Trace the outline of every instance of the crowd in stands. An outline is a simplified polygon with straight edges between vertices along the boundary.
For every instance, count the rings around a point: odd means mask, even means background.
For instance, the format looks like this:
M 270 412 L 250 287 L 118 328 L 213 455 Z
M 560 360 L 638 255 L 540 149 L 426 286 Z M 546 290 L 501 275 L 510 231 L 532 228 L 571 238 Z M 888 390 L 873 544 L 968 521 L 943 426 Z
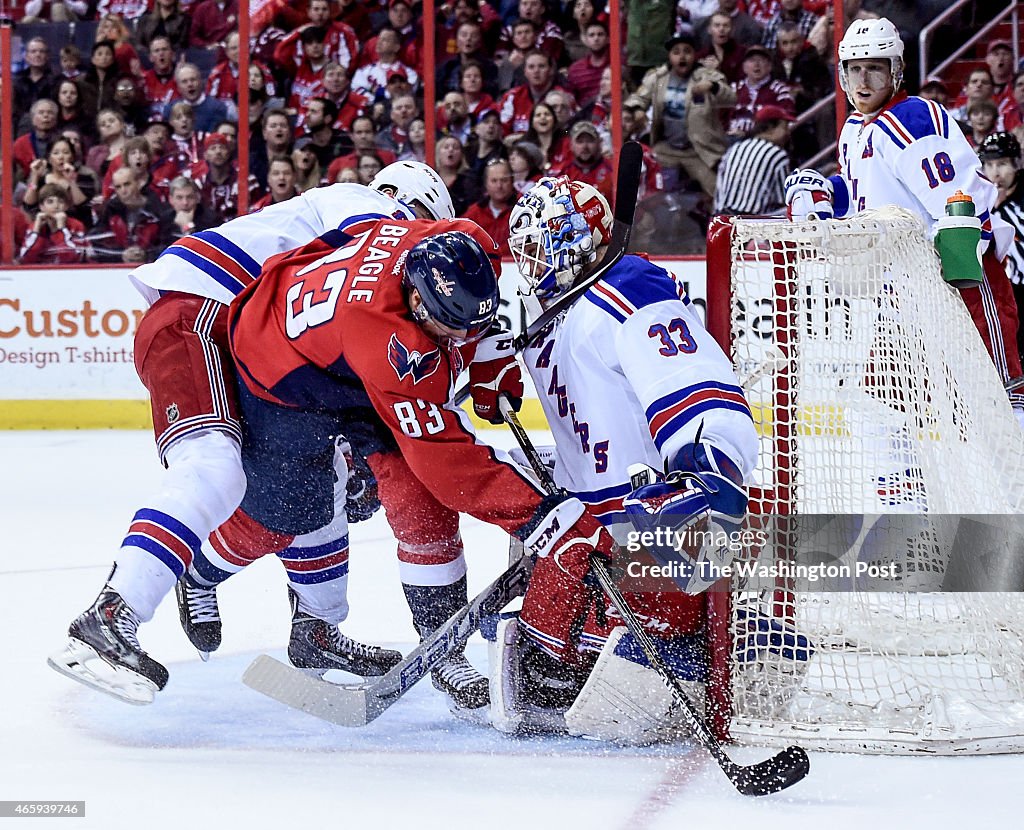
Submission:
M 240 82 L 249 88 L 249 210 L 257 210 L 326 183 L 368 182 L 383 165 L 402 159 L 426 161 L 436 168 L 450 189 L 457 211 L 487 227 L 508 254 L 506 219 L 516 197 L 542 175 L 564 173 L 611 193 L 613 175 L 608 17 L 600 0 L 437 0 L 436 66 L 423 66 L 422 7 L 413 0 L 250 0 L 249 78 L 240 80 L 237 0 L 24 0 L 14 13 L 24 55 L 14 75 L 16 246 L 21 263 L 147 262 L 178 237 L 219 224 L 237 214 L 240 199 L 237 148 Z M 624 13 L 623 134 L 645 145 L 640 234 L 657 226 L 658 207 L 692 217 L 698 248 L 710 212 L 776 211 L 784 202 L 779 172 L 805 161 L 835 139 L 832 110 L 793 128 L 793 120 L 834 89 L 832 0 L 630 0 Z M 969 82 L 958 112 L 979 142 L 995 129 L 1022 127 L 1024 87 L 998 43 L 993 45 L 987 70 Z M 422 77 L 433 71 L 437 98 L 435 155 L 427 160 Z M 96 33 L 86 50 L 62 40 L 69 20 Z M 870 15 L 871 1 L 846 0 L 848 19 Z

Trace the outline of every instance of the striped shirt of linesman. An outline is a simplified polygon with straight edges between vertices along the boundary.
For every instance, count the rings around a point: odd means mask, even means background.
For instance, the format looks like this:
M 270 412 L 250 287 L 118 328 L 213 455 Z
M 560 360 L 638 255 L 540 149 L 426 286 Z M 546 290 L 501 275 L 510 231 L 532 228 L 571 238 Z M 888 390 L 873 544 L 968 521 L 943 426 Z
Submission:
M 769 214 L 781 210 L 785 204 L 785 180 L 792 166 L 784 146 L 788 141 L 790 125 L 795 119 L 783 108 L 771 105 L 760 108 L 755 115 L 752 135 L 729 148 L 721 160 L 718 170 L 714 207 L 714 213 L 735 214 Z
M 1024 284 L 1024 171 L 1018 170 L 1015 176 L 1013 186 L 1009 191 L 1005 198 L 995 209 L 995 213 L 1012 227 L 1015 232 L 1015 238 L 1008 252 L 1006 264 L 1007 274 L 1014 286 L 1016 294 Z

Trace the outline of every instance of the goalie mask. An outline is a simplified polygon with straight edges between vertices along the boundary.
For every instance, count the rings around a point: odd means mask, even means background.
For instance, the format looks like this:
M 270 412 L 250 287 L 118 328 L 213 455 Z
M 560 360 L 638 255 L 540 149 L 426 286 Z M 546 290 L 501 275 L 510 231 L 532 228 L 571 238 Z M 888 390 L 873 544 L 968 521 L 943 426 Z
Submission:
M 848 76 L 847 63 L 852 60 L 871 59 L 881 59 L 888 60 L 890 64 L 890 73 L 894 90 L 902 86 L 904 66 L 904 44 L 894 23 L 884 18 L 854 22 L 843 36 L 838 48 L 840 86 L 849 97 L 852 90 Z
M 510 249 L 519 270 L 538 298 L 542 300 L 552 299 L 567 291 L 583 273 L 587 266 L 596 260 L 600 248 L 608 243 L 611 233 L 611 211 L 607 201 L 594 186 L 580 182 L 573 182 L 564 177 L 544 177 L 521 197 L 513 209 L 510 219 Z

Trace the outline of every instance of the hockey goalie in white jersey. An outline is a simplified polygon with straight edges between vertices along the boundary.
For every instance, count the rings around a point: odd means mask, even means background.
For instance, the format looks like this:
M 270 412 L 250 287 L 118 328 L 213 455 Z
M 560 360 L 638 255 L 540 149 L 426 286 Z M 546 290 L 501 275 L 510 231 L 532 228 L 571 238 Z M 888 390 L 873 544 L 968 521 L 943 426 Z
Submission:
M 682 288 L 669 273 L 639 256 L 625 256 L 523 354 L 555 439 L 554 482 L 593 508 L 621 546 L 632 528 L 677 527 L 704 513 L 720 527 L 736 529 L 746 513 L 745 479 L 755 467 L 758 441 L 749 409 L 729 360 L 706 330 Z M 551 729 L 628 743 L 644 743 L 677 734 L 668 690 L 655 672 L 645 666 L 615 611 L 587 580 L 588 562 L 559 562 L 560 570 L 535 571 L 520 616 L 500 623 L 492 666 L 491 721 L 499 730 Z M 607 203 L 594 187 L 562 177 L 543 179 L 520 199 L 510 216 L 510 245 L 520 271 L 542 305 L 553 301 L 596 268 L 610 236 L 611 214 Z M 674 644 L 670 658 L 682 680 L 702 682 L 704 661 L 697 635 L 704 622 L 702 590 L 708 587 L 693 570 L 672 591 L 627 593 L 627 599 L 653 636 Z M 668 474 L 666 479 L 634 490 L 629 469 L 638 463 Z M 661 548 L 657 556 L 687 562 L 687 554 Z M 689 563 L 723 552 L 706 548 L 693 552 Z M 674 484 L 683 472 L 695 474 L 700 483 Z
M 1017 346 L 1018 312 L 1010 283 L 1001 263 L 1013 239 L 1013 230 L 993 214 L 998 188 L 983 175 L 979 159 L 952 116 L 938 103 L 902 92 L 904 45 L 895 26 L 885 18 L 855 22 L 845 34 L 838 48 L 840 83 L 854 107 L 839 136 L 839 173 L 827 179 L 815 170 L 798 170 L 788 178 L 786 196 L 791 220 L 800 221 L 810 218 L 842 218 L 861 211 L 893 205 L 916 212 L 935 239 L 945 279 L 957 287 L 1005 384 L 1022 374 Z M 955 224 L 973 223 L 980 228 L 982 243 L 976 252 L 948 242 L 946 202 L 960 190 L 974 201 L 975 220 L 959 217 Z M 1018 419 L 1024 425 L 1024 395 L 1009 395 Z

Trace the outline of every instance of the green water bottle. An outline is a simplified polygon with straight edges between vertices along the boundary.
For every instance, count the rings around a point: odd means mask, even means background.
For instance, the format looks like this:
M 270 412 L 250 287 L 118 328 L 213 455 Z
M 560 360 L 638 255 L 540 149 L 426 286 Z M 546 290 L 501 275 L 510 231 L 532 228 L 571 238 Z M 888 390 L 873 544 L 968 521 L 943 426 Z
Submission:
M 981 260 L 982 243 L 981 238 L 981 224 L 976 215 L 974 202 L 970 195 L 958 190 L 946 200 L 946 216 L 936 222 L 934 243 L 940 258 L 943 278 L 956 288 L 969 288 L 981 284 L 984 278 Z

